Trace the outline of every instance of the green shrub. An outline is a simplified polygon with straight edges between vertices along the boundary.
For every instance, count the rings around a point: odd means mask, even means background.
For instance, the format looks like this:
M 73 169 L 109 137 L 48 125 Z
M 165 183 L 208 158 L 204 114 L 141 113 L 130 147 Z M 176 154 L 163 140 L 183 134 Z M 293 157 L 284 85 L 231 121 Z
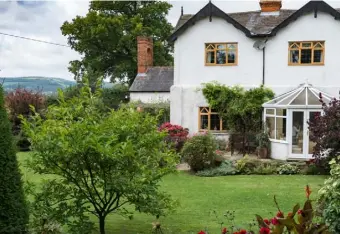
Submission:
M 232 162 L 228 160 L 226 160 L 222 162 L 222 164 L 218 167 L 204 170 L 196 173 L 197 176 L 206 177 L 225 176 L 230 175 L 234 175 L 238 172 L 237 171 Z
M 13 142 L 13 137 L 10 123 L 4 105 L 3 87 L 0 84 L 0 204 L 0 233 L 8 233 L 14 234 L 25 233 L 27 226 L 29 217 L 22 186 L 21 175 L 19 169 Z
M 222 151 L 226 150 L 227 146 L 227 141 L 224 139 L 220 139 L 216 138 L 215 140 L 217 145 L 217 148 L 220 150 L 224 150 Z
M 331 176 L 325 181 L 324 186 L 320 189 L 319 194 L 320 195 L 319 202 L 322 204 L 323 210 L 322 214 L 325 221 L 330 230 L 335 233 L 340 233 L 340 176 L 340 164 L 334 158 L 330 163 L 331 170 L 330 172 Z M 337 158 L 340 160 L 340 157 Z
M 110 88 L 103 88 L 102 91 L 102 100 L 105 106 L 106 107 L 112 109 L 118 109 L 122 103 L 127 103 L 128 101 L 128 95 L 129 91 L 128 90 L 128 86 L 127 86 L 123 84 L 117 84 Z
M 259 166 L 261 161 L 252 159 L 247 155 L 245 156 L 236 162 L 236 168 L 238 172 L 238 173 L 243 174 L 252 174 L 255 168 Z
M 277 173 L 281 175 L 287 175 L 298 174 L 300 171 L 298 167 L 294 165 L 288 164 L 284 164 L 282 165 L 277 169 Z
M 254 174 L 263 175 L 269 175 L 276 174 L 276 166 L 269 164 L 260 164 L 259 166 L 255 167 L 252 173 Z
M 242 158 L 238 160 L 237 161 L 235 166 L 239 174 L 259 174 L 261 175 L 276 174 L 277 167 L 281 166 L 282 162 L 275 160 L 263 160 L 256 158 L 251 158 L 247 155 Z
M 212 135 L 209 133 L 205 133 L 196 135 L 186 141 L 184 145 L 181 153 L 184 160 L 188 163 L 192 170 L 196 172 L 213 167 L 216 154 L 215 152 L 217 147 L 216 142 Z

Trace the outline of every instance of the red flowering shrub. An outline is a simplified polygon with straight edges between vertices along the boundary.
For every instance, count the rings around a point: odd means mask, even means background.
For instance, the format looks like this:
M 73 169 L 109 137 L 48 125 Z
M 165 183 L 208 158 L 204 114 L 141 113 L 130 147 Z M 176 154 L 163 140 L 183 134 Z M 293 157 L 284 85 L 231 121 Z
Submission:
M 172 125 L 171 123 L 167 122 L 166 122 L 159 127 L 159 131 L 166 131 L 168 135 L 167 136 L 165 140 L 169 143 L 173 145 L 173 146 L 176 150 L 178 152 L 181 150 L 184 144 L 188 137 L 188 130 L 183 128 L 182 126 L 176 125 Z
M 271 223 L 268 222 L 268 219 L 263 219 L 258 215 L 256 215 L 258 223 L 260 227 L 259 234 L 268 234 L 272 233 L 279 234 L 287 233 L 316 234 L 329 234 L 329 233 L 325 224 L 313 223 L 313 219 L 315 215 L 315 211 L 313 210 L 312 203 L 310 199 L 311 190 L 308 184 L 305 188 L 306 196 L 306 200 L 302 209 L 297 203 L 293 208 L 292 212 L 288 212 L 287 216 L 285 217 L 283 212 L 279 208 L 276 199 L 274 199 L 276 205 L 279 210 L 275 217 L 271 219 Z M 297 215 L 297 220 L 295 220 L 295 215 Z
M 309 121 L 310 139 L 316 143 L 313 150 L 313 156 L 316 160 L 316 164 L 327 169 L 329 172 L 329 161 L 334 158 L 335 159 L 340 153 L 340 115 L 340 100 L 334 99 L 327 105 L 323 100 L 320 93 L 320 100 L 324 114 L 323 115 L 317 114 L 314 118 Z
M 221 227 L 221 233 L 224 234 L 280 234 L 288 233 L 303 234 L 329 234 L 334 232 L 329 232 L 328 228 L 325 224 L 321 223 L 315 223 L 313 218 L 318 214 L 313 209 L 312 204 L 310 199 L 311 191 L 310 187 L 307 185 L 305 188 L 306 196 L 306 200 L 302 208 L 298 204 L 294 206 L 292 212 L 288 212 L 286 217 L 280 209 L 275 197 L 274 198 L 275 204 L 278 210 L 276 216 L 271 219 L 264 219 L 260 216 L 256 214 L 257 224 L 251 224 L 248 230 L 236 228 L 233 221 L 234 219 L 234 213 L 228 211 L 223 215 L 233 224 L 228 231 L 226 227 L 222 229 L 223 222 L 220 223 Z M 207 233 L 202 231 L 197 234 L 205 234 Z M 251 229 L 255 227 L 255 231 Z M 297 219 L 294 217 L 297 216 Z

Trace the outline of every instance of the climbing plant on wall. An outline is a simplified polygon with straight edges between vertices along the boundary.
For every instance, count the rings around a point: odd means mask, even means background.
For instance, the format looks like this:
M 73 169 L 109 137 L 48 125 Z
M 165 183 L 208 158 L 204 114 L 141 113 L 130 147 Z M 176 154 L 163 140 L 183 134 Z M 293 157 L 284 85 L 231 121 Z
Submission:
M 218 110 L 219 114 L 227 124 L 229 130 L 239 134 L 242 138 L 242 150 L 245 154 L 246 148 L 247 138 L 250 134 L 259 132 L 262 125 L 262 104 L 267 101 L 268 101 L 274 97 L 274 92 L 270 89 L 263 86 L 258 87 L 247 90 L 238 86 L 231 87 L 215 82 L 203 84 L 202 91 L 211 108 Z

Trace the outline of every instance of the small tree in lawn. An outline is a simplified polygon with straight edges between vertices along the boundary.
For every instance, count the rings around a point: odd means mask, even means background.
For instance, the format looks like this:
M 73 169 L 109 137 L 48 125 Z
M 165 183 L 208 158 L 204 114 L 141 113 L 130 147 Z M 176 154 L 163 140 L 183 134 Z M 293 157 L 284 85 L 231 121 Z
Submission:
M 69 100 L 65 101 L 62 92 L 59 93 L 60 105 L 48 107 L 44 122 L 38 114 L 30 120 L 23 120 L 24 129 L 31 141 L 33 152 L 33 156 L 29 166 L 37 173 L 58 175 L 52 179 L 45 181 L 42 187 L 42 193 L 53 195 L 53 204 L 63 210 L 75 203 L 77 212 L 89 212 L 98 217 L 100 233 L 105 234 L 105 219 L 111 213 L 126 215 L 132 215 L 131 210 L 125 210 L 123 205 L 132 204 L 137 211 L 159 216 L 164 215 L 173 204 L 169 196 L 159 190 L 159 182 L 163 176 L 175 171 L 175 166 L 178 159 L 173 151 L 169 150 L 164 141 L 164 133 L 158 131 L 156 118 L 144 114 L 132 109 L 122 109 L 105 114 L 99 111 L 97 105 L 100 88 L 93 95 L 87 85 L 80 89 L 80 95 Z M 159 166 L 161 160 L 163 165 Z
M 334 99 L 328 104 L 323 101 L 320 93 L 320 101 L 322 105 L 323 115 L 318 115 L 313 119 L 309 120 L 310 139 L 315 143 L 313 155 L 316 159 L 316 163 L 325 167 L 329 168 L 328 164 L 332 159 L 336 160 L 338 155 L 340 155 L 340 100 Z
M 11 130 L 11 126 L 4 105 L 4 95 L 2 86 L 0 86 L 0 233 L 7 233 L 16 234 L 25 233 L 28 220 L 28 214 L 23 191 L 21 177 L 19 170 L 13 143 L 13 138 Z

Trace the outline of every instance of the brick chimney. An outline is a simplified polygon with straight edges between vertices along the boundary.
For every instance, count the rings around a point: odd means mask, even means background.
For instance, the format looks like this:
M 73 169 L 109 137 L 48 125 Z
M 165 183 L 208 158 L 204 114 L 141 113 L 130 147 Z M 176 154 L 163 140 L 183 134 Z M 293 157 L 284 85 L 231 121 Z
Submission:
M 261 13 L 272 13 L 279 12 L 282 6 L 282 1 L 280 0 L 260 0 Z
M 137 38 L 137 53 L 138 59 L 137 57 L 138 69 L 138 74 L 142 73 L 146 73 L 148 67 L 153 66 L 153 40 L 151 37 L 139 36 Z

